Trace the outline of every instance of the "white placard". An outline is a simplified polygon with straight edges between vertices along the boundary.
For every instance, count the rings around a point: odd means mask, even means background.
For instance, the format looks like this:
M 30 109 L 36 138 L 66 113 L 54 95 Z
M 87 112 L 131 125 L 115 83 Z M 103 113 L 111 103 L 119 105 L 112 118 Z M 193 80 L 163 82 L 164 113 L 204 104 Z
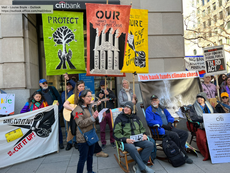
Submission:
M 189 71 L 194 71 L 194 70 L 198 71 L 205 70 L 205 64 L 203 55 L 198 55 L 200 56 L 187 56 L 184 58 L 185 62 L 185 68 Z
M 130 138 L 131 139 L 135 141 L 136 142 L 142 141 L 143 137 L 143 134 L 138 134 L 136 135 L 131 135 Z
M 53 105 L 47 107 L 21 114 L 14 115 L 0 118 L 0 159 L 1 157 L 0 168 L 1 168 L 18 163 L 33 159 L 53 152 L 58 151 L 58 105 Z
M 0 94 L 0 115 L 3 115 L 14 114 L 15 104 L 15 94 Z
M 49 13 L 53 13 L 53 5 L 0 5 L 0 14 L 23 14 L 21 13 L 26 14 L 32 14 Z
M 107 108 L 103 108 L 99 113 L 98 118 L 99 116 L 99 122 L 100 124 L 103 118 L 103 113 L 107 111 L 109 109 Z
M 209 150 L 211 158 L 211 162 L 214 164 L 215 163 L 225 163 L 230 162 L 230 113 L 225 113 L 221 114 L 203 114 L 205 129 L 208 145 Z

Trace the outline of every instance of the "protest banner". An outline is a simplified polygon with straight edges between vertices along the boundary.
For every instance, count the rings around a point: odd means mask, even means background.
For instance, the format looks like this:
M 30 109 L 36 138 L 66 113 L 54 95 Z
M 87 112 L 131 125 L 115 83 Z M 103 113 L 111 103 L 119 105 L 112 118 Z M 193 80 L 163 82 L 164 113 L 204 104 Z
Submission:
M 46 65 L 46 75 L 60 75 L 66 73 L 72 74 L 85 73 L 84 45 L 83 24 L 83 14 L 84 13 L 80 12 L 55 11 L 54 10 L 53 14 L 42 14 L 43 26 L 43 30 L 44 42 Z
M 0 115 L 3 115 L 14 114 L 15 106 L 15 94 L 0 94 Z
M 148 10 L 136 9 L 131 9 L 130 11 L 129 30 L 127 43 L 123 66 L 121 72 L 126 73 L 135 73 L 133 72 L 140 73 L 147 73 L 149 72 L 148 65 Z
M 124 57 L 126 41 L 128 36 L 128 32 L 130 11 L 131 6 L 127 5 L 119 5 L 97 4 L 92 4 L 86 3 L 87 25 L 87 76 L 122 76 L 126 75 L 120 72 L 123 66 Z
M 219 114 L 215 114 L 217 113 L 213 114 L 203 114 L 205 129 L 208 145 L 208 146 L 212 164 L 219 163 L 225 163 L 230 162 L 230 115 L 229 113 Z
M 49 106 L 44 108 L 29 112 L 0 118 L 0 139 L 1 143 L 0 152 L 0 159 L 1 157 L 0 168 L 1 168 L 18 163 L 33 159 L 53 152 L 58 151 L 58 105 Z
M 156 73 L 142 74 L 138 74 L 138 80 L 139 82 L 148 81 L 157 81 L 167 79 L 165 80 L 181 79 L 190 78 L 199 77 L 199 75 L 197 71 L 184 71 L 180 72 L 176 72 Z
M 205 66 L 204 57 L 203 55 L 198 55 L 200 56 L 185 56 L 184 61 L 185 59 L 185 66 L 186 70 L 191 71 L 200 71 L 205 70 Z
M 204 53 L 205 66 L 206 70 L 206 74 L 211 75 L 215 75 L 220 74 L 227 73 L 225 58 L 224 46 L 215 46 L 213 47 L 208 47 L 203 49 Z

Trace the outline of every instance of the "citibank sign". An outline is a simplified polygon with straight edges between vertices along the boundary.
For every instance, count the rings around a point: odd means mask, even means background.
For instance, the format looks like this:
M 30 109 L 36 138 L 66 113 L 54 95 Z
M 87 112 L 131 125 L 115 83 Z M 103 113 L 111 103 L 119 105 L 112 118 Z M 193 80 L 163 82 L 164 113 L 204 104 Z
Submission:
M 62 1 L 60 2 L 56 4 L 55 3 L 55 8 L 60 9 L 81 9 L 81 7 L 79 3 L 70 3 Z

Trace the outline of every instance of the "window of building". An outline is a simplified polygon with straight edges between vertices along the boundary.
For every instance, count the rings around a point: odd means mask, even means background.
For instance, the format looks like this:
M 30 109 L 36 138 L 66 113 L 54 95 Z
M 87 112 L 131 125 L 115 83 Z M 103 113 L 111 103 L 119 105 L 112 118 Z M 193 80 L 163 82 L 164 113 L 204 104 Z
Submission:
M 203 22 L 203 27 L 205 30 L 206 26 L 206 22 Z
M 215 24 L 217 21 L 217 15 L 214 15 L 213 17 L 214 19 Z
M 202 5 L 204 6 L 205 3 L 204 0 L 202 0 Z
M 226 9 L 227 15 L 230 15 L 230 7 L 227 7 Z
M 221 11 L 220 13 L 219 11 L 219 16 L 220 20 L 223 19 L 223 11 Z
M 203 10 L 202 13 L 203 17 L 205 17 L 205 10 Z
M 211 26 L 211 19 L 208 19 L 208 26 Z
M 228 21 L 227 24 L 227 29 L 230 29 L 230 21 Z
M 219 0 L 219 7 L 223 6 L 222 5 L 222 0 Z
M 197 14 L 200 14 L 200 10 L 201 9 L 197 8 Z
M 211 6 L 207 7 L 207 11 L 209 15 L 210 13 L 210 7 Z
M 212 32 L 210 30 L 208 35 L 210 36 L 208 37 L 212 37 Z
M 220 39 L 219 42 L 220 45 L 222 45 L 222 39 Z
M 193 51 L 194 55 L 197 55 L 197 50 L 195 48 Z
M 216 10 L 216 3 L 213 3 L 213 10 Z
M 226 38 L 226 44 L 230 44 L 230 39 L 228 38 Z

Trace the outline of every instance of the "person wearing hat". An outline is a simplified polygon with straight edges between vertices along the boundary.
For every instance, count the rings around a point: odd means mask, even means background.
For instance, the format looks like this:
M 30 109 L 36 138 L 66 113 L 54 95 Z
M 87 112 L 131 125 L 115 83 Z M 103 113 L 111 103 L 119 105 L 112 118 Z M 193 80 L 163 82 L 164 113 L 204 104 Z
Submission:
M 221 92 L 221 101 L 223 102 L 218 102 L 218 103 L 215 108 L 217 113 L 230 113 L 230 107 L 229 100 L 229 96 L 227 92 L 223 92 L 222 94 Z
M 184 154 L 185 156 L 185 163 L 192 164 L 193 162 L 187 155 L 186 151 L 185 150 L 185 146 L 188 136 L 188 132 L 185 131 L 180 129 L 175 128 L 172 124 L 174 121 L 174 119 L 168 111 L 164 106 L 160 104 L 160 102 L 157 95 L 153 95 L 149 98 L 151 99 L 151 104 L 146 110 L 146 121 L 148 125 L 149 126 L 153 126 L 157 124 L 159 125 L 158 130 L 159 135 L 165 135 L 170 136 L 168 137 L 174 140 L 172 141 L 178 141 L 180 142 L 175 142 Z M 154 130 L 153 133 L 156 133 Z
M 46 79 L 40 79 L 39 81 L 40 89 L 36 91 L 38 91 L 41 92 L 48 104 L 48 105 L 52 105 L 55 99 L 56 100 L 58 101 L 57 105 L 59 106 L 59 113 L 62 109 L 62 104 L 60 103 L 62 103 L 60 95 L 56 88 L 53 86 L 48 86 L 48 83 Z M 61 129 L 60 122 L 59 123 L 59 147 L 60 149 L 64 149 L 63 140 L 62 132 Z M 60 121 L 60 119 L 58 120 Z
M 137 115 L 136 114 L 132 114 L 134 104 L 130 101 L 129 101 L 124 104 L 124 108 L 122 112 L 117 117 L 114 124 L 114 136 L 116 140 L 124 143 L 124 150 L 128 152 L 129 152 L 130 156 L 136 161 L 137 165 L 135 166 L 136 172 L 140 173 L 141 172 L 145 172 L 152 173 L 155 171 L 150 168 L 147 165 L 149 158 L 150 155 L 154 147 L 153 143 L 147 140 L 146 131 L 141 121 Z M 136 142 L 129 137 L 132 135 L 137 135 L 139 134 L 143 134 L 143 136 L 142 141 Z M 136 146 L 143 148 L 142 152 L 139 154 L 135 147 Z
M 97 94 L 96 92 L 96 97 L 95 101 L 105 99 L 107 100 L 103 102 L 98 106 L 98 111 L 100 111 L 104 108 L 108 108 L 108 111 L 107 109 L 106 114 L 100 124 L 100 133 L 102 145 L 102 149 L 104 149 L 106 145 L 105 133 L 106 123 L 108 123 L 110 130 L 110 142 L 113 148 L 114 146 L 115 148 L 115 141 L 113 135 L 113 131 L 112 124 L 111 120 L 110 111 L 109 109 L 113 109 L 114 107 L 114 102 L 116 99 L 116 97 L 114 93 L 110 89 L 106 88 L 105 87 L 105 81 L 103 80 L 101 81 L 100 82 L 100 90 Z M 106 101 L 106 105 L 105 104 Z

